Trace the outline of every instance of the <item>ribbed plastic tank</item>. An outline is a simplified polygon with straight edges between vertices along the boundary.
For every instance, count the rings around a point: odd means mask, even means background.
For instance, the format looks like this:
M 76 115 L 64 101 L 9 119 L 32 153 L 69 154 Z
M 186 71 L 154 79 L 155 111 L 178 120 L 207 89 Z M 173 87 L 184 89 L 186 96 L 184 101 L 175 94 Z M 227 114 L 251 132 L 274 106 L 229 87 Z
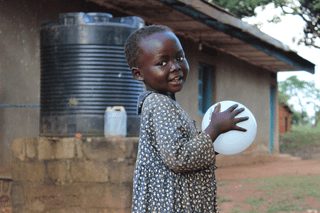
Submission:
M 40 136 L 74 136 L 78 133 L 84 136 L 104 136 L 104 115 L 107 107 L 118 106 L 124 106 L 127 113 L 127 136 L 139 136 L 140 118 L 136 113 L 137 98 L 143 90 L 143 84 L 134 79 L 125 59 L 124 50 L 124 44 L 129 35 L 137 29 L 144 26 L 144 20 L 139 17 L 121 17 L 113 18 L 111 14 L 103 13 L 64 13 L 59 15 L 59 19 L 55 21 L 44 22 L 41 27 L 40 41 L 41 51 L 41 87 L 40 110 Z

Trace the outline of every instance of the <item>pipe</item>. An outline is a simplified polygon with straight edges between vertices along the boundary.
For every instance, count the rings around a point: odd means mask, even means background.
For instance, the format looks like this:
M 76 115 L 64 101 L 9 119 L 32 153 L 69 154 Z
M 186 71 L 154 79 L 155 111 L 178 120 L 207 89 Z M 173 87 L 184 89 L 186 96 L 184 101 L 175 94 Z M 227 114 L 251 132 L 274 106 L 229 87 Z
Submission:
M 40 107 L 40 105 L 38 104 L 0 104 L 0 108 L 15 107 Z

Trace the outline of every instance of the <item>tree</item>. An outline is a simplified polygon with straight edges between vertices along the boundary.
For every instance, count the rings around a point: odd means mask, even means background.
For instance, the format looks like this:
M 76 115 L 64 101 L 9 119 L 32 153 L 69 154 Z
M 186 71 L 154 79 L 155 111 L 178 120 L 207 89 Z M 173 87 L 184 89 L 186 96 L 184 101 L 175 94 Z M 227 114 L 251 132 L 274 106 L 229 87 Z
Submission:
M 278 87 L 279 91 L 282 93 L 287 95 L 291 98 L 292 98 L 296 99 L 301 109 L 301 115 L 305 110 L 306 112 L 306 106 L 303 101 L 303 99 L 308 92 L 309 90 L 309 86 L 307 81 L 301 81 L 296 77 L 298 76 L 292 76 L 283 81 L 279 82 Z
M 278 93 L 278 100 L 280 104 L 285 104 L 289 106 L 288 101 L 290 98 L 290 96 L 286 94 L 279 90 Z
M 308 99 L 307 104 L 312 105 L 315 112 L 315 114 L 313 118 L 314 120 L 314 127 L 318 127 L 317 126 L 320 121 L 320 89 L 316 88 L 314 82 L 311 82 L 309 83 L 310 87 L 310 91 L 306 96 Z
M 305 125 L 309 123 L 309 118 L 306 112 L 301 113 L 295 110 L 294 109 L 292 105 L 291 107 L 293 114 L 291 116 L 291 123 L 297 125 Z
M 291 0 L 289 1 L 281 2 L 280 1 L 278 5 L 275 6 L 279 6 L 282 10 L 284 15 L 288 14 L 300 16 L 304 21 L 306 24 L 303 30 L 304 36 L 303 38 L 299 39 L 298 43 L 303 43 L 307 46 L 313 46 L 317 48 L 320 48 L 320 46 L 316 44 L 316 40 L 320 38 L 320 0 L 300 0 L 299 3 L 301 4 L 296 4 Z
M 306 112 L 307 105 L 312 105 L 314 110 L 315 114 L 312 119 L 314 120 L 314 127 L 320 122 L 320 89 L 316 88 L 315 83 L 301 80 L 298 79 L 297 76 L 292 76 L 283 81 L 278 82 L 279 101 L 283 100 L 287 102 L 283 102 L 288 105 L 288 101 L 288 100 L 295 99 L 300 107 L 300 112 L 293 111 L 292 119 L 293 123 L 298 124 L 306 124 L 309 120 L 308 116 Z M 294 109 L 293 105 L 291 108 Z
M 303 31 L 304 36 L 300 39 L 297 40 L 298 44 L 304 43 L 307 46 L 312 46 L 316 48 L 320 48 L 320 45 L 316 45 L 316 41 L 320 39 L 320 0 L 228 0 L 208 0 L 211 2 L 220 6 L 228 9 L 232 13 L 240 17 L 241 18 L 255 15 L 254 10 L 256 7 L 261 6 L 263 7 L 271 3 L 278 7 L 282 9 L 282 14 L 285 15 L 291 14 L 292 15 L 298 15 L 304 20 L 305 24 Z M 282 19 L 276 15 L 271 21 L 278 22 Z
M 309 122 L 309 118 L 306 112 L 307 111 L 298 112 L 300 111 L 295 110 L 295 109 L 294 105 L 290 104 L 288 102 L 291 97 L 287 94 L 285 94 L 282 90 L 278 90 L 278 98 L 279 104 L 284 104 L 290 107 L 291 112 L 292 110 L 291 119 L 291 123 L 297 125 L 304 125 L 308 123 Z
M 254 16 L 256 15 L 254 11 L 255 8 L 259 6 L 264 6 L 268 4 L 273 1 L 267 0 L 221 0 L 208 0 L 211 2 L 219 6 L 227 9 L 232 13 L 240 17 L 240 18 Z

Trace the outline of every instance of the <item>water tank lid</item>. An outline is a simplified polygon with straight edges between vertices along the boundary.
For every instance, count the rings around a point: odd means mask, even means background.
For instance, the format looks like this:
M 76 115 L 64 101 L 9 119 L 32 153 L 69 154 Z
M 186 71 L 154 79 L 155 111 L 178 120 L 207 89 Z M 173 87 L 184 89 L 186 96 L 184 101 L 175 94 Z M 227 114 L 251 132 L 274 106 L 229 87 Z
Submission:
M 108 22 L 110 18 L 114 18 L 113 17 L 111 14 L 98 12 L 92 12 L 88 13 L 80 12 L 71 12 L 69 13 L 63 13 L 59 14 L 59 18 L 58 20 L 59 24 L 64 25 L 79 25 L 92 23 L 107 22 Z
M 140 17 L 136 16 L 118 17 L 114 18 L 112 14 L 100 12 L 91 12 L 87 13 L 81 12 L 71 12 L 69 13 L 63 13 L 59 14 L 59 16 L 58 20 L 54 21 L 46 21 L 41 24 L 42 29 L 43 28 L 49 28 L 53 26 L 62 25 L 76 25 L 97 24 L 111 23 L 116 24 L 122 24 L 130 26 L 131 28 L 138 29 L 144 26 L 145 26 L 145 24 L 144 20 Z
M 113 19 L 113 15 L 108 13 L 98 12 L 91 12 L 86 14 L 94 18 L 95 23 L 100 22 L 108 22 L 112 17 Z

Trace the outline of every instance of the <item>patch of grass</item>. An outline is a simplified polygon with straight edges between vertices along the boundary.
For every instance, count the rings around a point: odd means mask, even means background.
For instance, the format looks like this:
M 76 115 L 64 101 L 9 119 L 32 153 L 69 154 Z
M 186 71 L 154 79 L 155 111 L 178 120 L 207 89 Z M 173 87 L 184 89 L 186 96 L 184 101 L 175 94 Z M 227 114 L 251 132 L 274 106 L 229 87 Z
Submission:
M 301 131 L 316 132 L 320 132 L 320 125 L 316 126 L 318 127 L 314 127 L 310 124 L 307 124 L 305 125 L 292 125 L 291 128 L 292 130 L 297 131 Z
M 247 203 L 253 206 L 258 206 L 262 205 L 262 204 L 264 200 L 262 197 L 256 198 L 251 197 L 247 199 Z
M 319 199 L 320 195 L 320 190 L 319 192 L 320 189 L 318 188 L 314 188 L 310 189 L 310 191 L 306 192 L 306 196 L 307 195 L 314 197 L 318 197 Z
M 228 202 L 232 201 L 232 199 L 224 197 L 217 196 L 218 202 L 218 204 L 226 202 Z
M 257 198 L 258 197 L 253 198 L 253 197 L 247 199 L 247 203 L 251 205 L 254 211 L 263 206 L 267 208 L 267 213 L 285 212 L 296 211 L 302 211 L 307 209 L 308 205 L 305 201 L 305 196 L 311 196 L 316 198 L 320 198 L 320 175 L 315 175 L 313 176 L 287 176 L 266 178 L 256 179 L 249 179 L 238 182 L 254 183 L 256 187 L 260 190 L 264 192 L 264 194 Z
M 228 182 L 226 181 L 221 181 L 223 182 L 218 182 L 218 186 L 224 186 L 228 185 Z
M 320 124 L 318 127 L 314 128 L 309 125 L 310 126 L 305 125 L 307 126 L 292 126 L 291 132 L 283 134 L 280 137 L 280 151 L 285 151 L 291 149 L 300 149 L 301 147 L 316 143 L 316 144 L 320 144 Z
M 301 189 L 299 190 L 303 192 L 314 191 L 313 189 L 317 189 L 319 193 L 312 193 L 314 197 L 318 197 L 320 193 L 320 175 L 306 176 L 292 176 L 286 175 L 288 176 L 277 177 L 273 177 L 257 179 L 249 179 L 241 181 L 238 182 L 255 183 L 256 183 L 258 188 L 266 192 L 270 190 L 273 191 L 277 189 L 282 188 L 282 190 L 297 189 Z
M 276 205 L 270 205 L 270 207 L 268 208 L 266 212 L 269 213 L 277 213 L 282 211 L 287 212 L 288 212 L 292 209 L 293 205 L 291 204 L 281 204 L 277 203 Z
M 234 208 L 230 211 L 233 213 L 240 213 L 240 210 L 238 209 L 234 209 Z
M 304 198 L 303 191 L 299 188 L 295 190 L 294 194 L 294 198 L 300 200 L 304 200 Z

